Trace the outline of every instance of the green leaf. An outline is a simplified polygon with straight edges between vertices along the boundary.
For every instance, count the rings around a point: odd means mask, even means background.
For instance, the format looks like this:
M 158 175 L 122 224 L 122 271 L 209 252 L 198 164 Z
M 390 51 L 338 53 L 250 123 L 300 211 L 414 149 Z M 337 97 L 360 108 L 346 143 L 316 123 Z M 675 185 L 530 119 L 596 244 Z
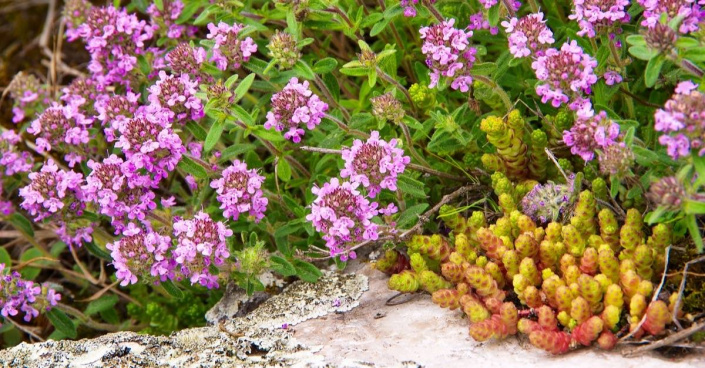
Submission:
M 404 10 L 399 3 L 396 3 L 385 10 L 383 14 L 384 18 L 388 20 L 392 19 L 397 16 L 403 14 Z
M 412 178 L 405 174 L 398 177 L 397 185 L 402 195 L 408 195 L 417 198 L 425 198 L 427 197 L 424 191 L 424 184 L 421 182 Z
M 181 160 L 177 166 L 186 172 L 192 175 L 197 178 L 201 179 L 205 179 L 209 176 L 205 168 L 190 158 L 183 155 Z
M 296 275 L 297 271 L 295 267 L 288 261 L 284 258 L 277 256 L 272 255 L 270 258 L 270 266 L 273 271 L 278 273 L 286 277 Z
M 219 120 L 215 121 L 211 127 L 205 140 L 204 147 L 204 152 L 210 152 L 213 148 L 219 141 L 225 126 L 225 122 L 224 118 Z
M 379 13 L 373 13 L 364 18 L 360 25 L 361 27 L 362 28 L 366 28 L 376 24 L 384 19 L 384 18 L 383 14 Z
M 228 78 L 224 84 L 224 85 L 227 89 L 231 89 L 232 87 L 239 78 L 239 76 L 238 74 L 234 74 Z
M 700 62 L 705 61 L 705 47 L 696 47 L 686 51 L 684 54 L 684 58 L 685 58 L 691 61 Z
M 662 54 L 657 57 L 650 59 L 646 66 L 645 73 L 645 85 L 648 87 L 653 87 L 660 76 L 660 72 L 664 63 L 666 59 Z
M 163 12 L 164 8 L 163 4 L 163 0 L 154 0 L 154 2 L 157 8 L 160 12 Z
M 160 283 L 160 285 L 165 289 L 168 294 L 177 299 L 181 299 L 185 296 L 184 295 L 181 289 L 175 284 L 170 280 L 167 280 Z
M 276 168 L 277 170 L 277 175 L 282 181 L 286 182 L 290 181 L 292 173 L 292 170 L 290 165 L 286 159 L 282 157 L 280 157 L 277 162 Z
M 304 38 L 304 39 L 298 42 L 297 41 L 297 46 L 300 50 L 301 49 L 306 46 L 313 43 L 316 40 L 313 38 Z
M 489 9 L 487 17 L 489 22 L 491 26 L 495 27 L 499 24 L 500 8 L 500 4 L 496 4 Z
M 418 204 L 410 207 L 405 210 L 398 218 L 397 223 L 398 228 L 404 228 L 413 225 L 418 220 L 418 216 L 424 212 L 429 205 L 430 204 L 424 203 Z
M 620 180 L 613 176 L 610 180 L 610 194 L 612 198 L 616 198 L 616 197 L 619 192 L 619 190 L 621 185 Z
M 626 42 L 631 45 L 634 46 L 645 46 L 646 42 L 644 36 L 642 35 L 633 34 L 626 37 Z
M 295 259 L 293 262 L 295 268 L 297 272 L 297 276 L 303 281 L 311 283 L 315 283 L 322 275 L 321 271 L 314 265 L 310 263 L 301 260 Z
M 370 31 L 370 36 L 374 37 L 386 29 L 389 24 L 389 19 L 385 19 L 381 21 L 374 24 L 374 25 Z
M 11 257 L 8 252 L 4 247 L 0 247 L 0 263 L 4 264 L 5 266 L 4 273 L 9 273 L 10 269 L 12 265 L 12 261 Z
M 329 57 L 322 59 L 315 63 L 313 67 L 313 71 L 318 74 L 322 74 L 329 73 L 335 70 L 338 64 L 337 60 L 333 58 Z
M 207 136 L 207 132 L 199 125 L 193 121 L 190 121 L 186 123 L 185 127 L 194 137 L 200 141 L 204 141 L 205 140 Z
M 281 132 L 272 130 L 268 130 L 262 126 L 257 126 L 250 130 L 254 135 L 266 141 L 275 142 L 273 143 L 286 141 Z
M 89 303 L 83 313 L 90 316 L 100 312 L 111 308 L 117 303 L 119 299 L 117 295 L 111 295 L 104 295 L 97 299 Z
M 680 37 L 676 42 L 675 44 L 677 48 L 686 49 L 698 47 L 701 44 L 696 39 L 689 37 Z
M 315 79 L 315 75 L 313 71 L 307 63 L 302 60 L 298 60 L 294 66 L 293 69 L 297 75 L 304 79 L 311 80 Z
M 98 257 L 108 261 L 112 261 L 112 258 L 109 252 L 99 246 L 92 241 L 85 244 L 87 250 L 92 254 Z
M 288 28 L 290 34 L 293 35 L 297 41 L 300 37 L 299 24 L 297 20 L 296 19 L 296 13 L 293 11 L 288 11 L 286 17 L 287 28 Z
M 32 247 L 23 252 L 19 259 L 20 263 L 26 263 L 31 261 L 37 258 L 43 257 L 43 253 L 39 249 Z M 30 280 L 34 280 L 38 276 L 42 269 L 36 267 L 26 266 L 20 270 L 20 273 L 24 279 Z M 33 265 L 46 265 L 48 261 L 37 261 L 30 263 Z
M 257 146 L 253 144 L 247 143 L 245 144 L 234 144 L 228 147 L 224 150 L 221 153 L 220 161 L 223 162 L 228 161 L 233 158 L 243 153 L 254 150 Z
M 703 253 L 703 242 L 702 235 L 699 228 L 695 215 L 690 215 L 686 216 L 685 221 L 686 225 L 698 251 L 698 253 Z
M 248 91 L 252 84 L 254 80 L 256 75 L 255 73 L 251 73 L 241 81 L 233 93 L 234 95 L 234 99 L 233 103 L 235 103 L 241 99 Z
M 486 62 L 482 63 L 475 63 L 472 68 L 471 73 L 473 75 L 490 75 L 497 69 L 497 65 L 495 63 L 489 62 Z
M 343 68 L 339 71 L 343 74 L 351 76 L 364 76 L 368 75 L 368 69 L 370 68 L 364 67 L 353 67 L 349 68 Z
M 705 202 L 696 201 L 692 200 L 685 200 L 683 209 L 686 214 L 699 215 L 705 214 Z
M 201 1 L 187 1 L 184 7 L 176 21 L 177 24 L 182 24 L 192 19 L 193 15 L 197 12 L 199 8 L 203 5 Z
M 629 53 L 635 57 L 642 60 L 646 60 L 646 61 L 650 60 L 657 55 L 658 55 L 658 51 L 649 48 L 645 46 L 633 46 L 629 48 Z
M 10 216 L 9 220 L 12 225 L 18 230 L 31 237 L 34 237 L 34 233 L 33 229 L 32 224 L 29 219 L 28 219 L 20 213 L 16 212 Z
M 376 83 L 377 79 L 377 73 L 376 69 L 370 68 L 368 75 L 368 83 L 370 87 L 374 87 Z
M 231 107 L 230 105 L 231 112 L 233 115 L 235 117 L 246 125 L 249 126 L 253 126 L 255 125 L 255 121 L 251 114 L 243 109 L 241 106 L 237 105 L 232 105 Z
M 62 311 L 57 308 L 53 308 L 46 313 L 47 317 L 51 323 L 56 329 L 58 331 L 70 338 L 76 338 L 77 334 L 76 327 L 71 319 Z
M 207 7 L 206 7 L 200 15 L 194 20 L 193 24 L 197 26 L 205 25 L 210 22 L 210 16 L 212 12 L 215 12 L 219 10 L 219 5 L 215 4 L 212 5 Z
M 148 75 L 151 71 L 151 67 L 149 63 L 144 56 L 145 55 L 138 55 L 137 58 L 138 65 L 140 70 L 144 75 Z

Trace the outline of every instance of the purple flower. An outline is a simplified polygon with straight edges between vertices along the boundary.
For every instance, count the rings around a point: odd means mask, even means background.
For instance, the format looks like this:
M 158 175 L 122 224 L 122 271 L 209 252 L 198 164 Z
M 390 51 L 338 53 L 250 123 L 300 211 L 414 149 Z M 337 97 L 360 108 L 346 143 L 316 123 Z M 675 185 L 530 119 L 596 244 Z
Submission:
M 92 5 L 89 1 L 83 0 L 66 0 L 64 6 L 63 14 L 66 21 L 66 35 L 69 42 L 71 42 L 80 37 L 78 29 L 81 24 L 85 23 L 88 12 Z
M 631 175 L 631 166 L 633 165 L 635 157 L 631 148 L 626 146 L 624 142 L 616 143 L 603 148 L 599 152 L 598 159 L 600 170 L 604 175 L 614 176 L 621 179 L 628 175 Z
M 6 264 L 0 264 L 0 313 L 3 317 L 8 318 L 18 315 L 20 311 L 25 313 L 24 318 L 24 322 L 30 322 L 32 318 L 37 317 L 41 311 L 48 311 L 61 300 L 61 295 L 52 289 L 40 286 L 31 281 L 23 280 L 18 272 L 13 271 L 8 274 L 5 271 Z
M 180 122 L 184 122 L 189 118 L 193 120 L 198 120 L 204 116 L 204 112 L 203 107 L 199 98 L 195 97 L 197 90 L 198 82 L 190 79 L 189 74 L 181 74 L 178 78 L 172 75 L 168 75 L 163 70 L 159 72 L 160 80 L 150 87 L 148 99 L 151 104 L 148 108 L 148 111 L 159 111 L 160 109 L 166 112 L 170 121 L 176 120 Z
M 202 73 L 200 71 L 200 67 L 206 59 L 206 52 L 204 48 L 200 47 L 193 47 L 186 43 L 182 43 L 177 46 L 164 57 L 168 65 L 174 74 L 189 74 L 197 79 L 202 78 Z
M 21 123 L 25 118 L 32 118 L 45 109 L 49 102 L 48 91 L 45 85 L 41 85 L 35 76 L 20 72 L 11 81 L 7 88 L 10 98 L 15 101 L 12 109 L 13 115 L 13 123 Z
M 367 189 L 369 197 L 374 198 L 382 189 L 397 190 L 396 184 L 398 175 L 404 172 L 406 165 L 410 162 L 410 158 L 404 155 L 403 149 L 397 148 L 397 140 L 393 139 L 388 142 L 380 139 L 379 132 L 373 131 L 366 142 L 356 139 L 351 147 L 342 151 L 342 157 L 345 162 L 345 166 L 341 173 L 341 177 L 348 178 L 353 182 L 362 184 Z
M 479 1 L 481 5 L 483 5 L 485 9 L 489 9 L 496 5 L 498 2 L 498 0 L 477 0 Z
M 247 213 L 254 218 L 255 222 L 259 222 L 264 216 L 268 203 L 268 199 L 263 194 L 261 186 L 265 179 L 264 176 L 259 175 L 255 169 L 247 169 L 246 163 L 235 160 L 232 165 L 222 171 L 222 177 L 211 182 L 210 186 L 216 190 L 217 195 L 217 199 L 221 204 L 221 209 L 223 209 L 223 216 L 228 217 L 235 221 L 239 218 L 240 214 Z
M 41 221 L 50 217 L 58 226 L 57 232 L 62 240 L 68 244 L 80 246 L 83 241 L 90 241 L 94 224 L 80 219 L 86 206 L 84 199 L 84 194 L 81 186 L 83 179 L 82 174 L 71 171 L 60 170 L 53 161 L 49 160 L 43 166 L 40 172 L 33 172 L 28 175 L 30 182 L 27 186 L 20 188 L 19 194 L 24 199 L 20 206 L 33 216 L 35 221 Z
M 348 249 L 353 243 L 368 240 L 378 240 L 378 225 L 370 220 L 378 214 L 378 203 L 369 201 L 357 189 L 359 183 L 345 182 L 341 183 L 338 178 L 333 178 L 321 188 L 314 186 L 312 193 L 318 195 L 311 206 L 311 213 L 305 218 L 311 222 L 316 230 L 321 233 L 332 256 L 340 256 L 343 261 L 355 257 L 355 253 Z
M 618 72 L 614 71 L 608 71 L 603 74 L 604 81 L 605 79 L 605 84 L 610 86 L 621 83 L 623 79 L 621 75 Z
M 674 159 L 690 155 L 691 149 L 697 150 L 699 156 L 705 155 L 705 94 L 697 90 L 698 85 L 690 81 L 685 81 L 678 84 L 673 96 L 665 104 L 663 108 L 656 111 L 654 129 L 659 132 L 663 132 L 659 139 L 660 143 L 667 147 L 668 154 Z
M 193 36 L 197 28 L 177 24 L 176 21 L 181 14 L 185 6 L 181 0 L 173 0 L 169 1 L 163 1 L 162 6 L 162 12 L 154 3 L 147 8 L 147 12 L 150 16 L 154 30 L 160 30 L 162 35 L 172 39 L 176 39 L 185 36 Z
M 174 261 L 169 258 L 168 253 L 171 247 L 171 240 L 169 236 L 164 236 L 147 228 L 141 228 L 131 223 L 124 229 L 122 238 L 106 245 L 107 249 L 111 251 L 112 263 L 117 270 L 116 275 L 122 286 L 137 283 L 138 277 L 156 282 L 163 281 L 174 278 Z
M 200 211 L 192 220 L 181 220 L 174 223 L 174 234 L 178 240 L 178 244 L 173 252 L 173 256 L 182 275 L 190 279 L 191 284 L 200 284 L 208 288 L 219 288 L 217 275 L 211 274 L 209 266 L 221 266 L 230 255 L 226 243 L 226 238 L 233 235 L 233 231 L 229 229 L 221 222 L 214 222 L 209 215 Z
M 328 109 L 328 105 L 320 100 L 320 98 L 309 89 L 309 81 L 299 82 L 298 78 L 294 77 L 288 83 L 283 90 L 273 95 L 271 99 L 272 106 L 272 110 L 267 113 L 267 120 L 263 126 L 267 129 L 273 128 L 277 131 L 285 131 L 284 137 L 298 144 L 304 134 L 303 124 L 311 131 L 318 125 Z
M 508 35 L 509 49 L 511 54 L 518 58 L 527 57 L 533 54 L 537 56 L 543 55 L 543 50 L 555 42 L 552 31 L 547 27 L 543 18 L 543 13 L 539 12 L 534 14 L 529 14 L 519 19 L 515 17 L 501 23 Z
M 538 79 L 545 83 L 537 85 L 536 90 L 537 94 L 542 97 L 542 103 L 552 101 L 553 107 L 558 107 L 571 100 L 591 92 L 591 86 L 597 82 L 597 77 L 594 73 L 594 69 L 597 65 L 597 61 L 582 50 L 576 41 L 563 44 L 560 50 L 553 48 L 546 50 L 544 55 L 540 56 L 531 64 Z
M 225 70 L 229 68 L 234 71 L 239 68 L 243 62 L 247 62 L 251 56 L 257 51 L 257 46 L 251 37 L 247 37 L 243 40 L 238 39 L 238 35 L 244 27 L 236 23 L 231 26 L 226 23 L 221 21 L 217 26 L 213 23 L 208 23 L 208 28 L 209 32 L 207 38 L 215 41 L 212 51 L 211 61 L 215 62 L 217 67 L 221 70 Z
M 144 221 L 147 213 L 156 208 L 155 195 L 153 191 L 142 183 L 133 181 L 130 175 L 130 164 L 113 154 L 100 163 L 92 160 L 88 161 L 87 166 L 93 170 L 86 178 L 86 184 L 82 187 L 85 199 L 98 205 L 100 213 L 110 217 L 117 234 L 123 230 L 129 221 L 139 220 Z
M 640 5 L 644 7 L 643 20 L 641 25 L 650 28 L 654 28 L 660 21 L 662 14 L 666 13 L 666 22 L 678 17 L 682 18 L 679 28 L 680 33 L 685 34 L 693 32 L 697 32 L 700 28 L 700 24 L 705 18 L 705 13 L 702 9 L 702 1 L 688 0 L 637 0 Z
M 490 34 L 495 35 L 497 34 L 499 30 L 498 27 L 492 27 L 488 20 L 483 12 L 477 12 L 479 13 L 472 14 L 469 18 L 470 22 L 468 26 L 468 30 L 479 30 L 486 29 L 490 31 Z
M 97 113 L 97 119 L 101 121 L 104 128 L 104 133 L 107 141 L 112 142 L 117 139 L 116 132 L 119 132 L 128 120 L 133 116 L 136 111 L 139 100 L 140 94 L 136 94 L 128 91 L 125 95 L 116 95 L 108 97 L 104 95 L 95 102 L 95 109 Z
M 619 125 L 607 117 L 606 112 L 602 111 L 598 114 L 588 118 L 578 118 L 570 131 L 564 131 L 563 136 L 563 140 L 566 145 L 571 148 L 571 153 L 580 156 L 587 162 L 594 158 L 595 150 L 607 147 L 614 144 L 619 135 Z
M 11 130 L 7 130 L 0 134 L 0 169 L 4 168 L 4 171 L 0 171 L 0 173 L 4 173 L 4 175 L 10 176 L 16 173 L 28 172 L 32 169 L 33 161 L 32 155 L 25 151 L 20 151 L 17 146 L 21 139 L 21 138 L 18 134 Z
M 574 175 L 570 175 L 568 184 L 557 184 L 550 182 L 535 185 L 531 191 L 525 195 L 521 202 L 522 212 L 539 222 L 544 223 L 557 220 L 560 215 L 564 211 L 568 204 L 572 190 Z
M 426 64 L 431 70 L 430 77 L 431 81 L 429 85 L 430 89 L 437 86 L 441 78 L 448 78 L 452 89 L 468 92 L 473 80 L 469 72 L 475 61 L 476 48 L 470 46 L 470 38 L 474 32 L 454 28 L 455 18 L 427 27 L 422 27 L 419 31 L 423 40 L 422 51 L 426 58 Z
M 46 109 L 42 115 L 37 119 L 33 121 L 27 131 L 29 133 L 37 136 L 36 143 L 37 147 L 40 152 L 48 152 L 55 148 L 65 152 L 71 152 L 78 153 L 83 151 L 83 146 L 89 142 L 89 135 L 88 128 L 93 124 L 93 119 L 88 118 L 78 110 L 77 106 L 73 105 L 68 105 L 62 106 L 55 103 L 50 108 Z
M 586 36 L 593 38 L 599 33 L 609 32 L 612 27 L 617 23 L 626 23 L 630 21 L 630 16 L 626 10 L 630 2 L 629 0 L 574 0 L 574 11 L 568 19 L 577 20 L 581 29 L 577 34 L 581 36 Z
M 154 175 L 154 185 L 163 178 L 167 177 L 169 172 L 173 171 L 186 150 L 182 143 L 181 139 L 171 128 L 170 124 L 166 122 L 166 117 L 146 114 L 129 120 L 121 127 L 119 140 L 114 146 L 122 149 L 130 164 L 129 172 L 137 174 L 143 170 Z

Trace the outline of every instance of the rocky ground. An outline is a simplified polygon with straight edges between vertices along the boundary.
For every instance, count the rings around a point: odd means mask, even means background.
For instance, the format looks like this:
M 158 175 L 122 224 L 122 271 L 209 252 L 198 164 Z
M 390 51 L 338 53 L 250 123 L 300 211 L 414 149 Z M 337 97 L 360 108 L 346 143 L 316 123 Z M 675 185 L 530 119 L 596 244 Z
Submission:
M 129 332 L 109 334 L 96 339 L 25 344 L 0 352 L 0 365 L 4 367 L 164 367 L 325 366 L 364 367 L 439 367 L 472 366 L 485 368 L 514 366 L 523 368 L 580 367 L 659 367 L 705 367 L 705 355 L 691 355 L 674 361 L 655 354 L 626 359 L 619 351 L 606 352 L 595 349 L 582 349 L 563 356 L 554 357 L 534 348 L 524 338 L 513 338 L 500 342 L 476 343 L 467 334 L 467 322 L 461 319 L 460 314 L 439 308 L 431 303 L 429 295 L 417 295 L 402 304 L 387 306 L 386 301 L 396 294 L 387 289 L 385 276 L 365 265 L 357 265 L 355 274 L 329 274 L 315 285 L 298 282 L 291 285 L 280 294 L 266 300 L 249 313 L 251 307 L 234 288 L 230 288 L 223 300 L 207 315 L 212 326 L 181 331 L 168 337 L 141 335 Z M 265 295 L 259 295 L 259 301 L 265 300 Z

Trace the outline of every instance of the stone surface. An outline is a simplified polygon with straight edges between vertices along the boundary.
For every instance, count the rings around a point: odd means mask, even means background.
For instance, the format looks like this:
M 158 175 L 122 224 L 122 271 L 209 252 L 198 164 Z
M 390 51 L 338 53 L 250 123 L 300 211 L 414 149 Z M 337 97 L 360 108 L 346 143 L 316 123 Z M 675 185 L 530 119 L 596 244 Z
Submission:
M 634 368 L 704 367 L 704 355 L 692 355 L 677 361 L 668 360 L 655 354 L 625 359 L 618 351 L 606 352 L 595 349 L 581 349 L 563 356 L 554 357 L 532 347 L 525 338 L 511 338 L 501 342 L 477 343 L 468 336 L 467 321 L 461 318 L 460 312 L 442 309 L 433 304 L 428 295 L 414 295 L 405 303 L 393 306 L 384 305 L 395 293 L 386 289 L 386 277 L 363 263 L 347 269 L 356 273 L 344 275 L 328 274 L 316 285 L 297 282 L 286 288 L 282 294 L 270 298 L 246 316 L 229 319 L 239 311 L 223 304 L 211 311 L 212 320 L 226 320 L 214 326 L 184 330 L 164 338 L 125 332 L 106 335 L 92 340 L 48 342 L 36 344 L 25 344 L 0 352 L 0 366 L 19 367 L 108 367 L 157 366 L 180 367 L 300 366 L 309 367 L 335 366 L 352 367 L 454 367 L 458 366 L 544 368 L 561 367 L 582 368 L 605 367 Z M 241 302 L 241 297 L 232 294 L 229 300 Z

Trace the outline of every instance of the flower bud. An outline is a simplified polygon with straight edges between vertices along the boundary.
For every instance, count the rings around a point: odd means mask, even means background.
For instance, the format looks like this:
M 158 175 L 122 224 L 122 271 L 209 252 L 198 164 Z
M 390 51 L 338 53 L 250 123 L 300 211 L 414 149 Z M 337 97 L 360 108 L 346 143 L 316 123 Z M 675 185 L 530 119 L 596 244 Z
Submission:
M 400 124 L 405 115 L 405 112 L 401 103 L 390 92 L 385 94 L 371 98 L 372 108 L 372 113 L 379 121 L 389 121 L 395 124 Z
M 267 46 L 270 52 L 269 56 L 279 65 L 279 69 L 284 70 L 292 68 L 301 57 L 301 54 L 296 41 L 292 35 L 277 30 L 271 38 L 269 43 Z

